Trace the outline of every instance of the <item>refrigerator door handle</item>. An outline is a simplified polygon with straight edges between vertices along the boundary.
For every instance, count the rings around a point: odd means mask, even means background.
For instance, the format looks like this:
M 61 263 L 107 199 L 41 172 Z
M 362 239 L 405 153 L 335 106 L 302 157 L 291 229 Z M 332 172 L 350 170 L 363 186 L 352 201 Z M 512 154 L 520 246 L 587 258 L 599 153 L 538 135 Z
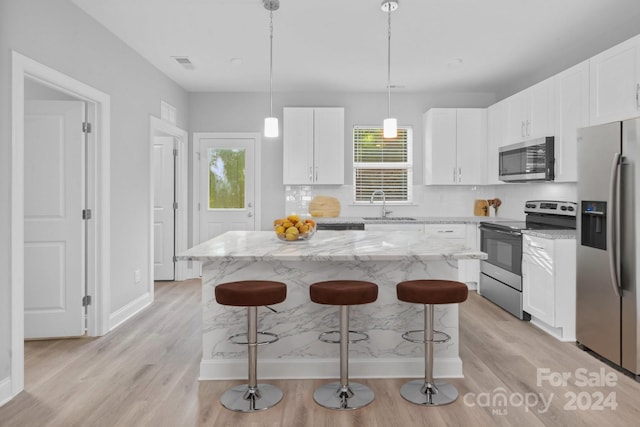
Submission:
M 619 181 L 620 153 L 615 153 L 612 162 L 611 173 L 609 187 L 609 201 L 607 205 L 607 242 L 611 279 L 614 289 L 615 294 L 621 298 L 620 283 L 620 275 L 618 259 L 618 253 L 619 229 L 617 225 L 619 221 L 618 218 L 618 185 Z

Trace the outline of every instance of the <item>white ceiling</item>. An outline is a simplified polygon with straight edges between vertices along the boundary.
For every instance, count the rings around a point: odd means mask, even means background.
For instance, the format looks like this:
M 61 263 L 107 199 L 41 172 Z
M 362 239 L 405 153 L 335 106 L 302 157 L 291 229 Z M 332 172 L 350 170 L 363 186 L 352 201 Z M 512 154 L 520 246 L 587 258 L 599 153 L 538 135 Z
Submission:
M 400 8 L 392 14 L 392 84 L 400 86 L 396 91 L 470 91 L 503 93 L 530 85 L 640 32 L 640 0 L 399 0 Z M 72 0 L 79 6 L 182 87 L 191 92 L 252 92 L 269 90 L 269 12 L 263 8 L 261 0 Z M 385 91 L 387 74 L 387 15 L 380 10 L 380 0 L 280 0 L 280 10 L 274 12 L 274 91 Z M 173 56 L 188 56 L 195 66 L 195 70 L 186 70 L 175 62 Z M 231 58 L 239 58 L 241 63 L 233 64 Z

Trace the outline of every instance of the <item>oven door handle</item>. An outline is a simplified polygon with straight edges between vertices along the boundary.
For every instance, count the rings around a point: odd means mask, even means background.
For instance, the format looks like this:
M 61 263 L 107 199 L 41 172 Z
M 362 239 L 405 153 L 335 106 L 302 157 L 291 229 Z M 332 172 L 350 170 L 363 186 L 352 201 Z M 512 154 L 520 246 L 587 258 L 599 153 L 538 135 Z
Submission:
M 499 233 L 500 234 L 505 234 L 513 236 L 519 236 L 523 235 L 520 232 L 499 230 L 494 228 L 479 226 L 480 231 L 481 230 Z

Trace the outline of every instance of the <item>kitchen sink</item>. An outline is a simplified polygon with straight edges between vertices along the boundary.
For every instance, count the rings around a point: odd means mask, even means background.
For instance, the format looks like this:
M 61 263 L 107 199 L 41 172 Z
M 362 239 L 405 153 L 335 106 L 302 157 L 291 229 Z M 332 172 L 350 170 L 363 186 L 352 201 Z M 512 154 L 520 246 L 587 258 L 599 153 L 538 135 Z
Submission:
M 374 220 L 383 221 L 414 221 L 417 219 L 410 217 L 363 217 L 363 220 L 370 221 Z

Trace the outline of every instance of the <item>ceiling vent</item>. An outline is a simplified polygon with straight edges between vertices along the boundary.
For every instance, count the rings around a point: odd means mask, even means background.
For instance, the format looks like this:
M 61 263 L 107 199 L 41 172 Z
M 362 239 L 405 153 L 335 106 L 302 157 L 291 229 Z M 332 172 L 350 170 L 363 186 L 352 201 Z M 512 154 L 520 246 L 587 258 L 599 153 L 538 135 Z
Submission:
M 180 56 L 174 56 L 173 59 L 184 68 L 187 69 L 192 70 L 195 68 L 193 64 L 189 59 L 188 57 Z

